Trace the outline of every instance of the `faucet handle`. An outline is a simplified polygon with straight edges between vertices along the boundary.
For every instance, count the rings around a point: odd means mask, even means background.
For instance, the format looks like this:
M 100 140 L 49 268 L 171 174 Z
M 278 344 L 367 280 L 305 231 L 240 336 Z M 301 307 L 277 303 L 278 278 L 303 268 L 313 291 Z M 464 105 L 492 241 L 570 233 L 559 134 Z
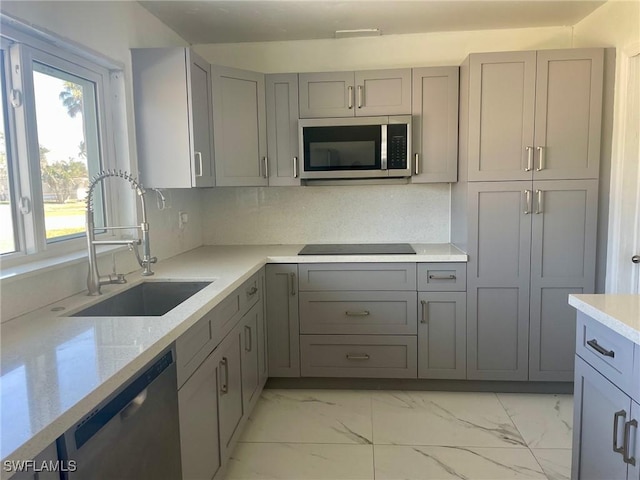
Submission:
M 151 257 L 148 261 L 150 264 L 154 264 L 157 263 L 157 257 L 153 256 L 155 257 Z

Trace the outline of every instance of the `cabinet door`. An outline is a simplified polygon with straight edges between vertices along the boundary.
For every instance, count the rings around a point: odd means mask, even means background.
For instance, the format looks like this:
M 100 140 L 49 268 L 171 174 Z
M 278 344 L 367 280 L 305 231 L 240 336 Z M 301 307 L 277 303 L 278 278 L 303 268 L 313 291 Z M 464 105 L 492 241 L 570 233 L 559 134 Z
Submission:
M 599 169 L 602 108 L 603 82 L 603 49 L 572 49 L 570 50 L 546 50 L 537 53 L 537 66 L 535 132 L 536 157 L 534 179 L 598 179 Z
M 624 441 L 624 423 L 629 420 L 631 400 L 625 394 L 589 365 L 577 356 L 575 367 L 573 439 L 572 464 L 572 480 L 600 480 L 604 479 L 623 480 L 627 479 L 627 464 L 624 463 L 622 454 L 613 450 L 618 446 L 621 451 Z
M 628 451 L 627 455 L 628 469 L 627 480 L 640 480 L 640 404 L 632 400 L 631 405 L 631 419 L 625 427 L 626 428 L 625 433 L 628 438 L 626 441 L 628 445 Z
M 573 368 L 575 349 L 575 311 L 568 303 L 568 294 L 593 293 L 595 285 L 595 270 L 597 223 L 597 181 L 572 180 L 568 181 L 548 181 L 534 182 L 533 209 L 533 225 L 531 259 L 531 294 L 529 379 L 543 381 L 571 381 L 573 377 Z
M 256 398 L 256 395 L 259 391 L 259 359 L 258 336 L 258 324 L 262 319 L 262 304 L 258 303 L 252 307 L 250 311 L 244 317 L 240 325 L 241 349 L 242 391 L 243 411 L 246 412 L 250 411 L 250 406 Z
M 269 377 L 300 377 L 299 327 L 299 310 L 297 290 L 298 286 L 297 276 L 298 272 L 298 264 L 267 264 L 266 269 L 266 296 L 268 359 Z
M 212 187 L 215 183 L 215 178 L 213 158 L 213 131 L 210 65 L 192 52 L 189 52 L 190 62 L 190 78 L 191 92 L 190 103 L 192 123 L 191 128 L 193 145 L 191 155 L 193 164 L 192 169 L 193 183 L 198 187 Z
M 434 67 L 413 69 L 412 106 L 414 166 L 413 170 L 412 183 L 447 182 L 457 182 L 458 132 L 459 67 Z
M 533 162 L 536 51 L 516 52 L 473 54 L 470 58 L 469 111 L 469 181 L 514 180 L 524 180 L 533 178 L 529 164 L 529 156 Z
M 354 116 L 354 72 L 322 72 L 320 73 L 299 73 L 299 100 L 300 118 L 345 117 Z
M 411 69 L 387 69 L 389 70 L 365 71 L 355 71 L 355 101 L 356 107 L 355 116 L 402 115 L 411 113 Z
M 218 66 L 212 66 L 215 164 L 216 186 L 266 186 L 268 182 L 267 161 L 264 74 Z
M 268 158 L 270 163 L 269 176 L 269 186 L 281 186 L 300 185 L 298 157 L 298 78 L 297 74 L 273 74 L 265 76 L 266 92 L 267 136 Z
M 145 187 L 166 188 L 188 188 L 194 186 L 213 186 L 211 131 L 211 101 L 209 75 L 209 65 L 186 48 L 144 48 L 131 50 L 136 128 L 136 141 L 141 181 Z
M 466 379 L 466 294 L 462 292 L 434 292 L 432 293 L 419 293 L 418 298 L 419 319 L 418 330 L 418 378 L 457 379 Z
M 235 439 L 234 436 L 243 414 L 241 360 L 241 337 L 238 329 L 234 329 L 225 339 L 218 349 L 216 358 L 217 362 L 218 379 L 219 430 L 220 448 L 221 458 L 225 459 L 229 457 Z
M 218 388 L 217 379 L 218 358 L 213 352 L 199 367 L 178 392 L 179 417 L 180 425 L 180 438 L 182 461 L 182 472 L 184 480 L 193 479 L 211 479 L 218 470 L 221 465 L 218 434 L 218 405 L 217 392 Z
M 494 380 L 526 380 L 528 375 L 529 280 L 530 271 L 531 215 L 527 200 L 527 191 L 530 199 L 531 182 L 485 182 L 469 184 L 468 208 L 469 212 L 469 262 L 467 268 L 468 295 L 467 300 L 467 373 L 469 379 Z

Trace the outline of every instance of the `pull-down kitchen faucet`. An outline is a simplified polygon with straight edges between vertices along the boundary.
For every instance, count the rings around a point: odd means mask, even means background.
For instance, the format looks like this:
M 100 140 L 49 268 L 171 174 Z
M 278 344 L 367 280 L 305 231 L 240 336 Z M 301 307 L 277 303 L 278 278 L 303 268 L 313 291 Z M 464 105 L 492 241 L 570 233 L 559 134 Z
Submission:
M 151 264 L 156 263 L 157 258 L 150 255 L 149 230 L 146 215 L 146 208 L 144 196 L 146 191 L 139 182 L 128 173 L 121 170 L 107 170 L 99 173 L 92 178 L 88 189 L 87 200 L 86 229 L 89 269 L 87 281 L 88 295 L 101 295 L 100 286 L 108 284 L 118 284 L 127 283 L 124 274 L 115 273 L 101 276 L 98 271 L 96 257 L 96 245 L 127 245 L 134 253 L 139 264 L 143 269 L 142 276 L 149 276 L 155 274 L 151 269 Z M 110 177 L 122 178 L 131 184 L 140 200 L 142 213 L 142 222 L 135 226 L 107 226 L 96 229 L 94 225 L 93 192 L 97 184 Z M 125 229 L 137 229 L 141 231 L 142 239 L 122 240 L 95 240 L 95 230 L 123 230 Z M 137 247 L 142 243 L 143 252 L 142 259 Z

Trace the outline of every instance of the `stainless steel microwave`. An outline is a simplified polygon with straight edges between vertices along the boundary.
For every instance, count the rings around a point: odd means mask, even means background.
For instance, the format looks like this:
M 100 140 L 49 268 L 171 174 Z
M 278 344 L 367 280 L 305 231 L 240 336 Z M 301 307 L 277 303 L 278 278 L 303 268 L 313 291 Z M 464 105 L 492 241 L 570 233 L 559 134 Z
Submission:
M 299 138 L 301 165 L 300 178 L 305 179 L 330 179 L 404 177 L 411 176 L 410 152 L 411 148 L 411 115 L 397 116 L 309 119 L 299 120 Z

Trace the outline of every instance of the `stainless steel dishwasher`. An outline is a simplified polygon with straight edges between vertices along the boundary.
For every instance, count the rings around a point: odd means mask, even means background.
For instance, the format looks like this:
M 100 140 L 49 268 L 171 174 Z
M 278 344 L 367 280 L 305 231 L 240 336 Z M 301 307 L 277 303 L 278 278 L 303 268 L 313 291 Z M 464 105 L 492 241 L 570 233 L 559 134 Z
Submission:
M 66 480 L 91 480 L 158 479 L 181 480 L 181 465 L 175 356 L 173 350 L 169 350 L 146 367 L 142 372 L 102 403 L 58 440 L 59 453 L 63 460 L 75 460 L 76 472 L 66 472 Z

